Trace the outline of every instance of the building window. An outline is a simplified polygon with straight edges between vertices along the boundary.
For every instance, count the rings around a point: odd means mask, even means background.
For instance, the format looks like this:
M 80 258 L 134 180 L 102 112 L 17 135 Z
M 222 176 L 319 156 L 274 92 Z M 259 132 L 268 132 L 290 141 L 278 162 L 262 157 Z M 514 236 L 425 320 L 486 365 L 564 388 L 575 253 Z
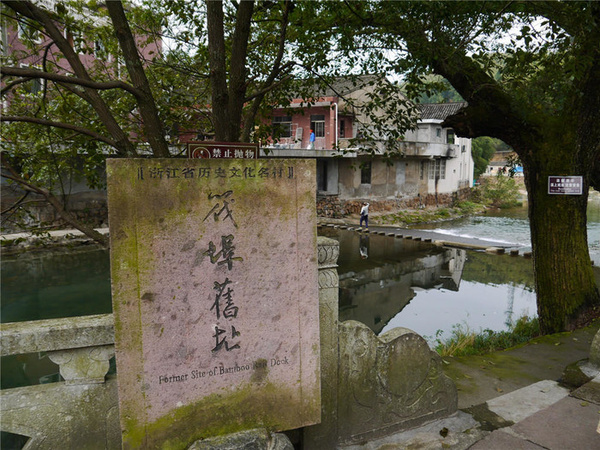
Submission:
M 438 138 L 441 137 L 441 128 L 436 128 L 436 135 Z
M 310 116 L 311 124 L 311 128 L 314 132 L 315 133 L 315 137 L 324 137 L 325 135 L 325 115 L 312 115 Z
M 464 145 L 462 145 L 461 150 L 462 153 L 465 153 L 466 151 L 466 146 Z
M 107 59 L 107 53 L 106 48 L 103 41 L 97 39 L 94 43 L 94 54 L 96 58 L 103 59 Z
M 366 162 L 361 164 L 361 184 L 371 184 L 371 162 Z
M 273 118 L 273 125 L 275 133 L 275 136 L 283 138 L 292 138 L 292 120 L 291 116 L 278 116 Z
M 446 159 L 438 159 L 430 161 L 429 168 L 429 179 L 445 179 L 446 165 Z
M 328 160 L 317 160 L 317 190 L 322 192 L 327 191 L 328 165 Z
M 345 121 L 343 118 L 341 121 L 340 119 L 339 132 L 339 137 L 341 138 L 345 138 Z
M 455 142 L 455 135 L 453 130 L 448 130 L 447 133 L 447 143 L 450 144 L 454 144 Z

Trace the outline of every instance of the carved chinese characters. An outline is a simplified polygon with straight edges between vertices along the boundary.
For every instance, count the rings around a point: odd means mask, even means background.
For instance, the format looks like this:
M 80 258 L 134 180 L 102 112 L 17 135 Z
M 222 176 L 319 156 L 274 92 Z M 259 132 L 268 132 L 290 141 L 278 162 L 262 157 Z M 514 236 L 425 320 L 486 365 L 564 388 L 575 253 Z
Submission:
M 238 160 L 130 159 L 108 161 L 109 214 L 111 238 L 111 262 L 121 417 L 125 448 L 180 446 L 203 437 L 257 427 L 280 431 L 319 422 L 318 293 L 316 252 L 315 161 L 287 160 Z

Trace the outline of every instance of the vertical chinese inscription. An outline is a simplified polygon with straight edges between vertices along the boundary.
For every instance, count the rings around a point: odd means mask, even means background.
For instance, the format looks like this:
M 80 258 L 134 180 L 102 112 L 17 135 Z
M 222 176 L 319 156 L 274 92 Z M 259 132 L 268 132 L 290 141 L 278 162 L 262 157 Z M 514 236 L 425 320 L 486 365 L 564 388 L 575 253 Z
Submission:
M 214 281 L 214 288 L 216 293 L 214 302 L 210 308 L 214 313 L 217 322 L 214 326 L 214 345 L 212 352 L 224 350 L 228 351 L 240 349 L 240 338 L 241 332 L 235 328 L 235 319 L 237 319 L 239 308 L 235 306 L 233 298 L 234 291 L 230 286 L 232 282 L 227 276 L 223 282 Z M 222 235 L 219 250 L 212 240 L 208 244 L 208 248 L 203 254 L 209 257 L 210 264 L 225 265 L 230 272 L 233 268 L 234 262 L 239 263 L 243 262 L 243 258 L 235 255 L 234 234 Z M 220 225 L 221 221 L 230 220 L 236 229 L 237 224 L 234 218 L 231 206 L 235 202 L 232 189 L 219 194 L 208 193 L 208 201 L 214 203 L 203 221 L 211 220 L 214 226 Z

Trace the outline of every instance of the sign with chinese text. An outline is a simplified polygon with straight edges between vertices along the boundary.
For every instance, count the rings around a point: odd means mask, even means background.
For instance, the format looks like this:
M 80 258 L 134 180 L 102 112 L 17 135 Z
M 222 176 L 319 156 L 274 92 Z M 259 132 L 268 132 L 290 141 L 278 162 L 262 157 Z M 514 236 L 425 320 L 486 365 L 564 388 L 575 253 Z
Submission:
M 258 144 L 252 143 L 237 143 L 225 142 L 203 141 L 201 142 L 191 142 L 187 144 L 188 154 L 188 158 L 217 159 L 258 159 L 259 155 L 259 149 Z
M 110 159 L 107 163 L 113 305 L 121 421 L 124 448 L 186 448 L 195 440 L 222 433 L 263 426 L 274 431 L 301 427 L 320 422 L 319 316 L 316 247 L 316 168 L 313 160 Z
M 548 194 L 561 195 L 582 195 L 583 180 L 582 176 L 548 176 Z

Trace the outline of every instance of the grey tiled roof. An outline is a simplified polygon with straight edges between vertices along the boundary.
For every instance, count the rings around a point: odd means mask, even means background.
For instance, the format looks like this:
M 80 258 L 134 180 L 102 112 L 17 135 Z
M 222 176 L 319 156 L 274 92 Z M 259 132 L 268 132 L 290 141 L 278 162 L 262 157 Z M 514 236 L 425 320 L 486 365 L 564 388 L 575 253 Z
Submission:
M 446 103 L 424 104 L 419 104 L 419 109 L 421 113 L 421 120 L 444 120 L 448 117 L 457 113 L 461 109 L 466 106 L 467 106 L 467 102 L 456 102 L 452 103 Z

